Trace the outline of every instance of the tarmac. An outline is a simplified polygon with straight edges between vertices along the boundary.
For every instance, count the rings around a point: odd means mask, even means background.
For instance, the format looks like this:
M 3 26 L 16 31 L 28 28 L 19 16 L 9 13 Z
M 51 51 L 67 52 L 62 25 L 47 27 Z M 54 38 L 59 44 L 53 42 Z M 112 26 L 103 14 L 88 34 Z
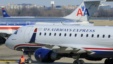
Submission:
M 18 51 L 12 50 L 8 48 L 4 45 L 1 45 L 0 48 L 0 64 L 18 64 L 18 60 L 19 62 L 20 57 L 22 54 L 22 52 Z M 70 58 L 63 58 L 59 60 L 55 61 L 55 63 L 40 63 L 35 60 L 34 56 L 32 56 L 33 62 L 32 64 L 73 64 L 74 59 Z M 100 61 L 90 61 L 83 59 L 85 63 L 86 64 L 103 64 L 104 62 L 104 60 Z
M 113 26 L 113 20 L 90 20 L 89 22 L 93 23 L 95 26 Z

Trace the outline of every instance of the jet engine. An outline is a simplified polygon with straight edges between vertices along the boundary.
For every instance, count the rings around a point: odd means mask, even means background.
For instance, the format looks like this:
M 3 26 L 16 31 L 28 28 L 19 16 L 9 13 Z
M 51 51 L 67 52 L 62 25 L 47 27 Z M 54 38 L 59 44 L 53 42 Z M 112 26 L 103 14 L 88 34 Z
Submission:
M 59 59 L 58 56 L 59 55 L 51 50 L 43 48 L 40 48 L 36 50 L 34 54 L 37 61 L 42 62 L 48 62 L 49 63 L 54 62 L 54 61 Z

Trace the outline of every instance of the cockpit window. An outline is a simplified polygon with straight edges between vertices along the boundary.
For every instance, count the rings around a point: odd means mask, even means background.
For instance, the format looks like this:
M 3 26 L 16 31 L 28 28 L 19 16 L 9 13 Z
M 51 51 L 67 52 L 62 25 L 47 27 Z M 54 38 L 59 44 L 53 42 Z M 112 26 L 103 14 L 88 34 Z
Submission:
M 17 34 L 18 30 L 17 30 L 13 33 L 16 34 Z

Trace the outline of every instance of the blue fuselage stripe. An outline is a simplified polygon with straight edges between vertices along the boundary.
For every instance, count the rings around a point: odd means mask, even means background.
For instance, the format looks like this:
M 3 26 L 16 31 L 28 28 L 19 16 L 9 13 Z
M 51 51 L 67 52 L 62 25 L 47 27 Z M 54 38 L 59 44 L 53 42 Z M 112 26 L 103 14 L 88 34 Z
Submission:
M 34 43 L 36 38 L 36 33 L 33 33 L 33 34 L 29 42 L 30 43 Z

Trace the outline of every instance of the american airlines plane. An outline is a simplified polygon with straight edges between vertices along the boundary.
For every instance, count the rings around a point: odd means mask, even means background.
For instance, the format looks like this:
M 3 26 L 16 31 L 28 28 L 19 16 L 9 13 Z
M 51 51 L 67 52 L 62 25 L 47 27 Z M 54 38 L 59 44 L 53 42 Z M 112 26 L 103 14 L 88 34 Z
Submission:
M 0 20 L 0 36 L 1 34 L 0 39 L 0 43 L 5 43 L 5 40 L 7 40 L 3 37 L 6 37 L 13 33 L 13 32 L 22 26 L 31 25 L 37 24 L 35 23 L 39 21 L 39 22 L 79 22 L 80 20 L 80 23 L 77 23 L 77 25 L 80 24 L 78 25 L 85 24 L 89 24 L 87 25 L 91 24 L 88 22 L 89 17 L 96 11 L 100 3 L 100 1 L 103 1 L 101 0 L 84 0 L 84 2 L 73 12 L 71 14 L 64 17 L 56 18 L 36 18 L 38 19 L 34 18 L 33 19 L 29 18 L 4 18 L 6 19 L 2 18 Z M 5 10 L 3 14 L 6 14 L 5 16 L 8 16 L 11 17 L 7 14 L 6 13 Z M 72 25 L 70 23 L 68 24 Z M 76 23 L 74 24 L 76 25 Z

